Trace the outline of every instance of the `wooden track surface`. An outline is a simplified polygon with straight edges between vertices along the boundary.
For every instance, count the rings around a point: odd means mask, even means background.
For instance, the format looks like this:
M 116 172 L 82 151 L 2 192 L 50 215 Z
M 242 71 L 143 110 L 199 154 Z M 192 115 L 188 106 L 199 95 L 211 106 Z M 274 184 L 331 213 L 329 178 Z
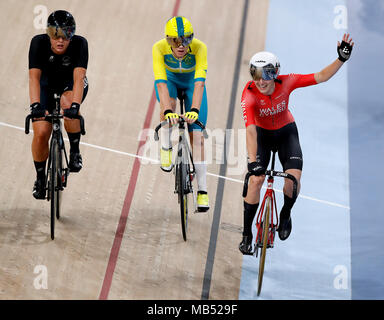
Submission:
M 106 2 L 101 0 L 67 1 L 30 1 L 1 0 L 0 5 L 0 29 L 4 30 L 0 55 L 1 74 L 0 91 L 0 174 L 1 178 L 0 201 L 0 299 L 98 299 L 106 276 L 112 248 L 132 173 L 140 136 L 153 89 L 152 55 L 151 50 L 153 43 L 163 37 L 164 24 L 172 15 L 176 1 L 137 0 L 115 0 Z M 49 231 L 49 202 L 35 200 L 31 193 L 35 175 L 31 153 L 32 134 L 26 136 L 22 130 L 29 103 L 28 90 L 28 50 L 31 37 L 44 31 L 34 29 L 34 8 L 38 5 L 46 5 L 49 13 L 56 9 L 65 9 L 72 12 L 77 22 L 77 33 L 86 37 L 89 43 L 90 60 L 87 74 L 90 85 L 89 93 L 81 108 L 86 124 L 87 134 L 81 139 L 89 145 L 81 145 L 84 167 L 80 174 L 70 174 L 68 186 L 63 195 L 62 218 L 56 225 L 56 239 L 51 241 Z M 188 241 L 184 242 L 181 235 L 177 198 L 173 193 L 173 175 L 162 172 L 157 164 L 143 163 L 139 167 L 138 176 L 115 268 L 111 274 L 112 282 L 107 292 L 108 299 L 200 299 L 201 295 L 217 189 L 218 178 L 210 174 L 207 178 L 211 209 L 207 214 L 190 214 Z M 188 17 L 194 26 L 195 36 L 208 45 L 208 65 L 207 86 L 209 110 L 207 128 L 225 132 L 235 69 L 244 3 L 237 0 L 181 1 L 177 13 Z M 242 220 L 241 182 L 226 180 L 222 201 L 222 207 L 209 296 L 210 299 L 238 299 L 242 258 L 238 250 Z M 248 62 L 251 56 L 264 48 L 268 1 L 250 1 L 249 5 L 233 123 L 235 141 L 233 154 L 237 155 L 239 130 L 244 128 L 240 104 L 241 92 L 248 78 Z M 223 144 L 219 139 L 211 139 L 213 156 L 207 172 L 218 175 Z M 35 283 L 40 271 L 35 266 L 45 266 L 47 271 L 48 289 L 37 289 Z M 149 128 L 154 128 L 159 120 L 159 106 L 157 102 Z M 228 177 L 241 181 L 244 172 L 230 171 Z M 239 154 L 242 167 L 246 161 L 245 154 Z

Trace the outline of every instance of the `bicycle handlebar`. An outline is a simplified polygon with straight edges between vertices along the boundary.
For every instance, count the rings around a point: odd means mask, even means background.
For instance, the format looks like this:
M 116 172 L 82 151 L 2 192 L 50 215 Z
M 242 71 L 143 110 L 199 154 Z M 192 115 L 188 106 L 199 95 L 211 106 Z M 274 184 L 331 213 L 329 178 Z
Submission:
M 162 122 L 155 128 L 154 138 L 156 142 L 157 141 L 159 140 L 159 137 L 158 133 L 159 129 L 168 124 L 168 121 L 166 120 Z M 197 120 L 193 123 L 199 126 L 202 130 L 204 138 L 206 139 L 208 138 L 208 134 L 207 134 L 205 126 L 198 120 Z M 179 117 L 179 123 L 186 122 L 183 118 Z
M 292 175 L 288 173 L 271 170 L 266 170 L 264 174 L 271 177 L 274 176 L 286 178 L 290 179 L 293 183 L 293 189 L 292 198 L 296 200 L 297 194 L 297 179 Z M 243 191 L 243 197 L 245 198 L 247 194 L 248 188 L 248 182 L 250 177 L 253 176 L 260 176 L 260 174 L 249 172 L 247 172 L 244 182 Z
M 71 118 L 75 119 L 79 119 L 80 120 L 80 124 L 81 134 L 84 135 L 85 135 L 86 131 L 85 133 L 84 119 L 81 115 L 77 115 Z M 29 135 L 30 120 L 34 118 L 31 113 L 26 117 L 25 122 L 25 133 Z M 54 115 L 56 114 L 47 114 L 49 115 L 45 115 L 45 119 L 51 120 L 58 119 L 62 119 L 64 116 L 60 114 Z

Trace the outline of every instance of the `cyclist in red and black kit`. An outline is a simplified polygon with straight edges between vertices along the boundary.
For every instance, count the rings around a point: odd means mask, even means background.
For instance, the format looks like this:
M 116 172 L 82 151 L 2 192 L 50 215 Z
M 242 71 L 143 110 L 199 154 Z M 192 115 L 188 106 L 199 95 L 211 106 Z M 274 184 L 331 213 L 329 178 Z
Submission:
M 50 14 L 47 23 L 47 33 L 34 36 L 31 41 L 29 52 L 29 82 L 30 108 L 33 119 L 33 129 L 32 154 L 37 174 L 37 178 L 33 188 L 33 196 L 37 199 L 45 199 L 45 171 L 49 150 L 49 140 L 53 125 L 43 117 L 55 108 L 54 93 L 61 95 L 60 103 L 64 116 L 64 126 L 67 132 L 70 143 L 70 155 L 69 168 L 71 172 L 79 172 L 82 167 L 82 159 L 79 148 L 80 138 L 80 121 L 71 117 L 79 114 L 80 105 L 85 98 L 88 90 L 88 82 L 86 76 L 86 72 L 88 61 L 88 44 L 85 38 L 75 35 L 76 24 L 74 18 L 68 11 L 58 10 Z
M 241 103 L 246 129 L 246 140 L 248 156 L 248 171 L 256 174 L 256 176 L 250 176 L 248 193 L 244 201 L 244 220 L 243 237 L 238 249 L 244 254 L 252 254 L 252 224 L 259 204 L 260 190 L 263 184 L 267 167 L 270 160 L 271 151 L 276 149 L 284 171 L 294 176 L 298 182 L 297 195 L 300 190 L 300 180 L 302 171 L 303 161 L 298 132 L 295 121 L 288 108 L 289 96 L 292 91 L 298 88 L 314 85 L 329 80 L 349 58 L 354 44 L 348 34 L 344 34 L 342 42 L 337 45 L 338 58 L 328 66 L 319 72 L 305 75 L 299 74 L 279 75 L 280 63 L 275 55 L 266 51 L 255 54 L 250 61 L 250 73 L 253 79 L 247 83 L 243 91 Z M 297 197 L 293 198 L 293 182 L 286 178 L 283 190 L 284 196 L 284 204 L 280 213 L 280 222 L 278 232 L 280 240 L 285 240 L 289 237 L 292 227 L 291 210 Z

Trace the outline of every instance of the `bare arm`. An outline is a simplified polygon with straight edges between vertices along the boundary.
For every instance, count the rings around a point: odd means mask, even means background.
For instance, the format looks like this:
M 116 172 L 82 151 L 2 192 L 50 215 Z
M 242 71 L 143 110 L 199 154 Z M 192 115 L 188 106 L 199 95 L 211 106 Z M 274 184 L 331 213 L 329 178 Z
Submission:
M 84 90 L 84 81 L 86 74 L 86 69 L 81 67 L 78 67 L 74 69 L 73 76 L 74 80 L 73 89 L 73 102 L 80 104 L 81 104 L 82 99 Z
M 315 73 L 314 76 L 317 83 L 321 83 L 329 80 L 332 76 L 336 74 L 336 72 L 340 69 L 343 64 L 339 59 L 336 59 L 333 63 L 329 65 L 319 72 Z
M 257 149 L 257 135 L 256 126 L 254 125 L 249 125 L 246 129 L 246 141 L 247 151 L 249 159 L 249 162 L 254 162 L 256 161 Z
M 36 102 L 40 102 L 40 80 L 42 71 L 40 69 L 36 68 L 31 68 L 33 69 L 29 69 L 29 88 L 30 104 L 32 104 Z
M 168 89 L 167 84 L 164 82 L 160 82 L 156 84 L 159 96 L 160 102 L 160 120 L 163 121 L 164 121 L 164 111 L 168 109 L 174 111 L 172 107 L 171 100 Z
M 200 109 L 200 107 L 204 91 L 204 85 L 205 85 L 203 81 L 196 81 L 194 85 L 194 89 L 192 101 L 192 108 Z

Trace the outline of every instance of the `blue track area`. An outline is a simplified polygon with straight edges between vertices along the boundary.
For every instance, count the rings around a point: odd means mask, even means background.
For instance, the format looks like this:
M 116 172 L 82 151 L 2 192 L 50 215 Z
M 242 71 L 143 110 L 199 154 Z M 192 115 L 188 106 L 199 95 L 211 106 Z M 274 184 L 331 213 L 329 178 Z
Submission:
M 349 14 L 349 29 L 358 45 L 353 53 L 353 60 L 349 66 L 348 79 L 348 94 L 349 144 L 350 179 L 351 224 L 352 246 L 352 299 L 384 299 L 384 234 L 382 229 L 384 225 L 383 192 L 384 173 L 382 167 L 384 160 L 384 107 L 382 97 L 384 82 L 381 77 L 384 72 L 383 58 L 384 54 L 384 0 L 349 0 L 348 4 Z
M 351 252 L 349 128 L 348 75 L 350 65 L 359 63 L 354 50 L 351 60 L 343 66 L 335 76 L 327 82 L 314 86 L 298 89 L 291 93 L 289 107 L 297 122 L 304 159 L 301 194 L 292 210 L 293 228 L 290 238 L 283 242 L 277 238 L 274 249 L 268 249 L 263 283 L 263 287 L 260 299 L 352 299 L 353 278 Z M 347 30 L 347 9 L 345 1 L 325 0 L 316 2 L 301 0 L 271 0 L 270 3 L 265 50 L 273 52 L 279 57 L 281 65 L 281 74 L 296 73 L 305 74 L 317 72 L 337 59 L 336 45 Z M 258 258 L 244 256 L 239 299 L 256 299 L 258 264 Z M 282 207 L 283 200 L 282 192 L 277 193 L 278 208 Z M 275 188 L 282 190 L 282 181 L 276 181 Z

